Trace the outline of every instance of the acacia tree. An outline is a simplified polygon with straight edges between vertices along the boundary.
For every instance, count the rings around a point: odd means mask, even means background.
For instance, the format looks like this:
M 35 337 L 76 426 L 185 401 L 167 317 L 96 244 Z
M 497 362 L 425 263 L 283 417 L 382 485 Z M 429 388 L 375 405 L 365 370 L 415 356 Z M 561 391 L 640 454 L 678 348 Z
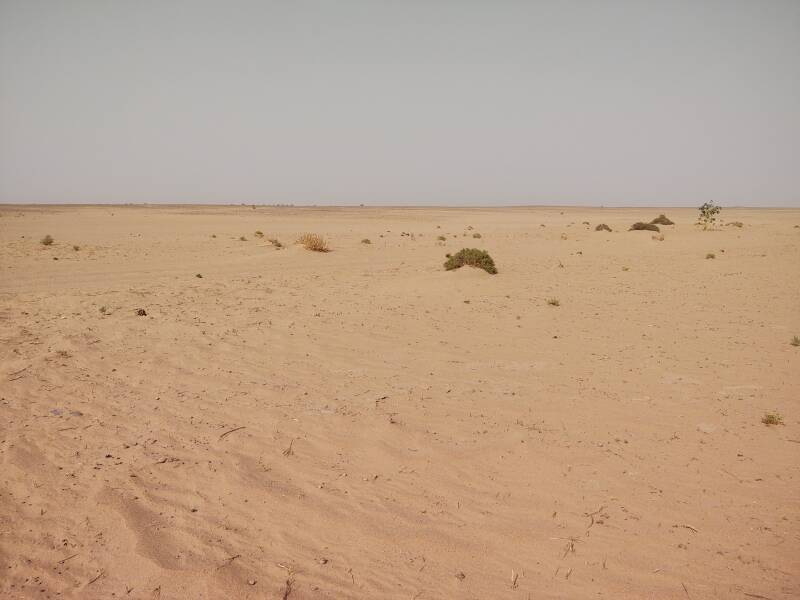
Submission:
M 699 207 L 699 216 L 697 224 L 702 226 L 703 230 L 707 230 L 713 228 L 717 216 L 721 210 L 720 206 L 715 205 L 713 201 L 709 201 Z

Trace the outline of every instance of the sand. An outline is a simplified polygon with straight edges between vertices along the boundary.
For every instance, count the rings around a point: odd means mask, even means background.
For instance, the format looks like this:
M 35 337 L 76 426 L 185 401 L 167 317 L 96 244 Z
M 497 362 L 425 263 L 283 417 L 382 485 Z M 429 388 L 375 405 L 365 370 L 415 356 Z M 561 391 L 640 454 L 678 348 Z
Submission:
M 0 209 L 0 592 L 2 598 L 262 599 L 605 598 L 795 598 L 800 596 L 800 348 L 790 344 L 800 322 L 800 210 L 723 209 L 722 218 L 744 225 L 703 232 L 694 227 L 695 209 L 432 209 L 100 206 L 96 207 L 4 207 Z M 489 250 L 500 272 L 494 276 L 470 267 L 444 272 L 445 254 L 466 246 Z M 312 253 L 290 243 L 307 230 L 325 235 L 333 251 Z M 626 231 L 634 221 L 648 221 L 663 212 L 677 224 L 661 227 L 663 242 L 650 231 Z M 780 412 L 784 425 L 762 425 L 765 412 Z M 56 241 L 47 248 L 38 242 L 47 233 Z M 277 250 L 266 239 L 275 237 L 287 245 Z M 606 222 L 614 232 L 596 232 Z

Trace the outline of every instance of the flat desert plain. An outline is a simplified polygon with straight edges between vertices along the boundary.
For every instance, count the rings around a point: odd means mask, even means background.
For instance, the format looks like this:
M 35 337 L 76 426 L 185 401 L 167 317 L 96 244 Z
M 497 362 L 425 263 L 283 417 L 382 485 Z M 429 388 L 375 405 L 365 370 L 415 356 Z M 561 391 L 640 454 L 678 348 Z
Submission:
M 5 206 L 0 211 L 0 592 L 3 598 L 267 599 L 433 598 L 786 599 L 800 597 L 800 348 L 791 344 L 800 329 L 800 210 L 724 209 L 716 231 L 698 230 L 695 209 L 510 208 L 505 209 L 309 208 L 146 206 L 43 207 Z M 494 276 L 472 267 L 444 271 L 445 256 L 466 246 L 489 250 L 500 272 Z M 665 212 L 676 224 L 662 227 L 663 240 L 627 227 Z M 311 252 L 292 242 L 305 231 L 325 235 L 331 252 Z M 779 424 L 761 423 L 771 413 Z M 603 222 L 614 231 L 594 231 Z

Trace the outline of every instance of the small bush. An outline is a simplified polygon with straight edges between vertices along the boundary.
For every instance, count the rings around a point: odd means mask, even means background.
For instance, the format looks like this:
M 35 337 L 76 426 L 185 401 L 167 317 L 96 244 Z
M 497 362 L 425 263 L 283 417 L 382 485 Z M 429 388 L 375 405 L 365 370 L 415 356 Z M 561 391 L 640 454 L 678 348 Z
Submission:
M 796 347 L 800 347 L 800 336 L 793 336 L 793 337 L 790 343 L 791 345 Z
M 216 238 L 217 237 L 216 234 L 212 234 L 211 236 L 212 238 Z
M 101 314 L 105 314 L 104 315 L 108 313 L 108 310 L 106 306 L 101 306 L 99 310 Z
M 45 246 L 49 246 L 53 244 L 54 240 L 52 236 L 48 234 L 47 233 L 40 241 L 41 244 Z
M 140 308 L 136 310 L 136 315 L 139 316 L 147 316 L 147 313 L 145 309 L 141 308 Z
M 714 253 L 707 253 L 705 257 L 707 259 L 715 259 L 715 257 L 716 257 Z
M 774 425 L 784 425 L 783 416 L 776 412 L 770 413 L 765 413 L 761 420 L 762 423 L 769 426 Z
M 446 237 L 442 235 L 438 235 L 440 236 L 437 236 L 437 240 L 440 241 L 446 241 Z
M 472 236 L 473 238 L 478 239 L 482 238 L 482 235 L 479 233 L 476 232 L 472 234 Z
M 612 230 L 607 224 L 603 223 L 600 223 L 602 224 L 598 224 L 595 228 L 595 231 L 606 231 L 611 232 Z
M 329 252 L 330 250 L 324 238 L 318 234 L 312 233 L 307 233 L 300 236 L 297 240 L 297 242 L 303 245 L 305 249 L 317 252 Z
M 448 257 L 448 259 L 444 264 L 445 270 L 454 270 L 466 265 L 482 269 L 491 274 L 495 274 L 498 272 L 494 262 L 488 252 L 474 248 L 465 248 L 453 255 Z
M 279 240 L 272 238 L 268 239 L 268 240 L 275 248 L 280 249 L 284 246 L 283 245 Z
M 560 306 L 560 301 L 556 298 L 551 298 L 547 300 L 547 304 L 553 306 Z
M 78 245 L 73 245 L 72 248 L 76 252 L 80 250 L 80 246 Z
M 197 278 L 203 278 L 203 275 L 199 273 L 198 273 L 194 276 Z
M 361 240 L 362 245 L 363 244 L 371 244 L 371 240 L 367 238 L 365 238 Z
M 653 219 L 650 223 L 652 224 L 665 225 L 674 225 L 674 222 L 672 221 L 663 214 L 660 214 L 657 218 Z
M 658 226 L 651 223 L 637 222 L 630 227 L 629 231 L 634 230 L 646 230 L 650 231 L 661 232 Z
M 699 207 L 699 216 L 697 224 L 702 226 L 703 230 L 707 230 L 713 228 L 717 216 L 721 211 L 721 207 L 715 205 L 713 201 L 705 203 Z
M 241 242 L 247 241 L 247 238 L 244 236 L 240 236 L 239 241 L 243 241 Z

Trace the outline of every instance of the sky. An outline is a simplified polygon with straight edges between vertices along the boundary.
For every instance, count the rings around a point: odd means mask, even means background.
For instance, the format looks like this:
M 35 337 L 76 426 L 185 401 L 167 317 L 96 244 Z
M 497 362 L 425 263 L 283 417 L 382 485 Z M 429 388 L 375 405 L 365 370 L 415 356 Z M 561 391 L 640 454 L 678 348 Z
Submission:
M 708 200 L 731 206 L 800 206 L 800 0 L 530 1 L 405 1 L 0 0 L 0 202 L 352 204 L 383 205 L 517 205 L 696 206 Z

